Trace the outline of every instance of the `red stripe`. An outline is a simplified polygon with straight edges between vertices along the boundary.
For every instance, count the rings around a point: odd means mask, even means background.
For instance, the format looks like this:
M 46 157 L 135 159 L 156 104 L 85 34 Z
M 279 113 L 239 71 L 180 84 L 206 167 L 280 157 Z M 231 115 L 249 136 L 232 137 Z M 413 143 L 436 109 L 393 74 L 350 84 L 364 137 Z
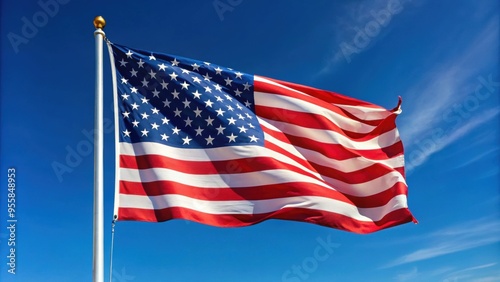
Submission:
M 281 110 L 280 115 L 277 115 L 273 110 L 278 108 L 276 108 L 265 106 L 256 106 L 256 112 L 259 116 L 268 120 L 271 120 L 288 123 L 308 128 L 315 129 L 327 130 L 339 133 L 355 141 L 365 141 L 370 140 L 394 129 L 396 116 L 392 115 L 386 119 L 379 122 L 373 130 L 369 132 L 363 133 L 354 132 L 343 129 L 324 116 L 288 110 Z
M 384 160 L 401 155 L 403 152 L 402 142 L 398 141 L 392 145 L 384 148 L 368 150 L 358 150 L 345 147 L 339 144 L 327 144 L 303 137 L 299 137 L 275 131 L 265 127 L 262 127 L 264 132 L 283 142 L 294 145 L 294 146 L 319 152 L 329 158 L 339 160 L 344 160 L 362 156 L 369 159 L 376 160 Z
M 268 170 L 272 170 L 281 169 L 295 172 L 317 179 L 317 176 L 311 173 L 290 164 L 268 157 L 260 157 L 236 159 L 224 161 L 192 161 L 180 160 L 158 155 L 145 155 L 134 157 L 132 156 L 120 155 L 120 168 L 137 169 L 162 168 L 168 168 L 183 173 L 195 175 L 201 175 L 214 174 L 227 175 L 240 173 L 257 172 Z
M 393 226 L 413 221 L 414 219 L 408 209 L 404 208 L 393 211 L 387 214 L 380 220 L 373 222 L 365 222 L 359 221 L 347 216 L 335 213 L 317 210 L 297 208 L 286 208 L 270 213 L 250 215 L 230 214 L 219 214 L 215 215 L 180 207 L 173 207 L 157 210 L 149 210 L 129 208 L 119 208 L 119 216 L 118 220 L 136 220 L 152 222 L 160 222 L 175 219 L 185 219 L 208 225 L 220 227 L 240 227 L 253 225 L 269 219 L 277 219 L 307 222 L 348 231 L 364 234 L 370 233 Z
M 283 86 L 291 88 L 301 92 L 306 93 L 311 96 L 323 101 L 334 104 L 339 104 L 355 106 L 361 106 L 378 109 L 382 108 L 367 102 L 333 92 L 310 87 L 308 86 L 288 82 L 261 76 L 263 78 L 274 82 Z M 254 82 L 254 91 L 258 92 L 275 93 L 287 92 L 291 92 L 281 87 L 256 80 Z
M 282 198 L 301 196 L 317 196 L 341 201 L 349 204 L 353 204 L 347 197 L 338 191 L 314 184 L 303 182 L 294 182 L 270 185 L 263 185 L 256 187 L 222 188 L 215 187 L 209 188 L 201 188 L 170 181 L 158 181 L 145 183 L 124 181 L 120 181 L 121 194 L 145 196 L 155 196 L 171 194 L 174 195 L 181 195 L 196 199 L 218 201 L 243 200 L 258 200 Z

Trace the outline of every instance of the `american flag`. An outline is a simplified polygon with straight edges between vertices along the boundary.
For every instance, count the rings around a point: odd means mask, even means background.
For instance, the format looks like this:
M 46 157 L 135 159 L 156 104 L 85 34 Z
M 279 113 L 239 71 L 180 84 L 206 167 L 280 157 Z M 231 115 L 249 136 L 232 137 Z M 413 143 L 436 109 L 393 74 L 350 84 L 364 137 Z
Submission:
M 359 233 L 369 233 L 414 220 L 407 206 L 407 186 L 405 181 L 403 147 L 394 121 L 400 108 L 390 111 L 375 105 L 331 92 L 245 73 L 206 62 L 165 54 L 134 49 L 110 43 L 110 52 L 114 61 L 115 99 L 117 106 L 117 190 L 115 200 L 115 214 L 118 220 L 132 220 L 158 222 L 173 219 L 186 219 L 214 226 L 231 227 L 252 225 L 268 219 L 277 219 L 302 221 Z

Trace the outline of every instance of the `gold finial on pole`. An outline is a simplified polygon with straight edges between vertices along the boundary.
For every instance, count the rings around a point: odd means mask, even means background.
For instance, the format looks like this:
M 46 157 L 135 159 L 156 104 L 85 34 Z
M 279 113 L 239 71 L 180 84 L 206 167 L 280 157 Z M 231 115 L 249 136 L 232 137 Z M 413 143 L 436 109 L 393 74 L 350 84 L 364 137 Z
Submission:
M 96 29 L 103 29 L 105 27 L 106 23 L 105 19 L 101 16 L 96 16 L 93 21 L 94 25 Z

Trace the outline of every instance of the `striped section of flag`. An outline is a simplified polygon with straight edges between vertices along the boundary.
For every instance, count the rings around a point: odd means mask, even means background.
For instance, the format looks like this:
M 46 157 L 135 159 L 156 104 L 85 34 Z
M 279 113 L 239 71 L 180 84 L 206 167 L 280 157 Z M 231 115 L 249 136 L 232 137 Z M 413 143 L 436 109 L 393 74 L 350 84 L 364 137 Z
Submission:
M 326 91 L 263 77 L 244 74 L 227 68 L 180 57 L 131 49 L 113 44 L 112 49 L 116 69 L 119 130 L 117 181 L 115 212 L 119 220 L 135 220 L 157 222 L 180 218 L 220 227 L 232 227 L 252 225 L 268 219 L 280 219 L 308 222 L 358 233 L 369 233 L 414 220 L 407 207 L 407 186 L 405 181 L 403 148 L 395 123 L 399 109 L 389 111 L 369 103 Z

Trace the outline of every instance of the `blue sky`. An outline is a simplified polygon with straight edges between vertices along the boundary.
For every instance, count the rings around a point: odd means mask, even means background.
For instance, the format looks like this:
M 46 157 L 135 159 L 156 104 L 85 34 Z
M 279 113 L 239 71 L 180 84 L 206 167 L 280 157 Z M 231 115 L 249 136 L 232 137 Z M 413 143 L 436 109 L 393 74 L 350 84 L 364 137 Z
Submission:
M 0 190 L 0 281 L 90 281 L 92 269 L 93 158 L 88 137 L 93 127 L 94 105 L 94 16 L 103 15 L 107 21 L 106 33 L 111 41 L 137 48 L 174 54 L 212 62 L 239 70 L 334 91 L 390 108 L 396 105 L 398 96 L 403 96 L 403 112 L 397 122 L 405 147 L 410 209 L 420 222 L 416 225 L 411 223 L 367 235 L 359 235 L 305 223 L 272 220 L 250 227 L 224 229 L 178 220 L 163 223 L 119 222 L 116 228 L 113 281 L 496 281 L 500 281 L 499 94 L 500 87 L 499 56 L 499 1 L 405 0 L 343 1 L 250 1 L 246 0 L 186 1 L 115 1 L 105 4 L 100 1 L 60 0 L 23 1 L 1 0 Z M 105 165 L 106 278 L 109 274 L 110 223 L 113 207 L 113 134 L 109 126 L 113 116 L 110 67 L 106 53 L 104 66 L 105 74 Z M 9 168 L 16 169 L 16 275 L 8 273 L 7 173 Z M 62 172 L 54 169 L 54 163 L 68 167 Z

